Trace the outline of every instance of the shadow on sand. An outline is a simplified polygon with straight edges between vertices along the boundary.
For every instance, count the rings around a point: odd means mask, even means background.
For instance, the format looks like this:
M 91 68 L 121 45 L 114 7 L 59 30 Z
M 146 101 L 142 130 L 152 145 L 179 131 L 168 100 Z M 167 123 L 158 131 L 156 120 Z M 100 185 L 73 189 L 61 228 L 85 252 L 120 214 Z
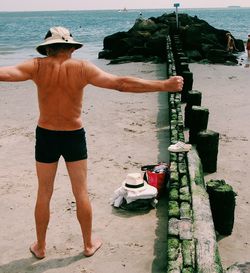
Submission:
M 165 193 L 159 200 L 157 207 L 156 218 L 157 216 L 157 227 L 155 231 L 156 237 L 154 247 L 154 253 L 155 257 L 153 261 L 152 268 L 152 273 L 159 273 L 166 272 L 167 268 L 167 236 L 168 214 L 168 205 L 167 194 Z M 169 154 L 167 148 L 170 142 L 169 137 L 169 118 L 168 97 L 168 93 L 159 93 L 158 98 L 158 102 L 159 108 L 157 120 L 157 125 L 158 133 L 157 131 L 158 145 L 158 149 L 159 153 L 158 158 L 158 162 L 169 162 Z
M 0 273 L 30 273 L 28 272 L 37 273 L 41 273 L 46 271 L 50 269 L 54 269 L 66 267 L 71 264 L 77 261 L 85 258 L 82 253 L 78 253 L 80 254 L 74 256 L 63 258 L 59 258 L 47 260 L 46 258 L 42 260 L 38 261 L 37 259 L 33 257 L 16 260 L 15 260 L 3 265 L 0 265 Z

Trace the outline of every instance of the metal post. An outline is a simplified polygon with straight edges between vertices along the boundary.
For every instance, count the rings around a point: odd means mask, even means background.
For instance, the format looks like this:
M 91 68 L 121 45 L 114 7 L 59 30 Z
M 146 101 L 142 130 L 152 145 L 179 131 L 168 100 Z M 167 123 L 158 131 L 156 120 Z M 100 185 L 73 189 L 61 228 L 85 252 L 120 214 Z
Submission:
M 178 8 L 180 5 L 180 3 L 174 3 L 174 7 L 176 8 L 176 26 L 178 30 L 179 28 L 178 15 Z

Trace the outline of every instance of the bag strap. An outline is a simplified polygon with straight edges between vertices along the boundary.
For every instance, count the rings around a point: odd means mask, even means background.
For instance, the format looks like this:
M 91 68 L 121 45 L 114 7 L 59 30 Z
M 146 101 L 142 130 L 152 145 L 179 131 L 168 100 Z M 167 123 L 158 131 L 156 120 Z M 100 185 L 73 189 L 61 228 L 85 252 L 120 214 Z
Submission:
M 155 167 L 159 165 L 157 164 L 155 165 L 145 165 L 141 167 L 141 171 L 151 170 Z
M 141 171 L 153 170 L 155 167 L 162 165 L 166 166 L 167 170 L 168 168 L 169 170 L 170 164 L 164 162 L 160 162 L 160 163 L 152 165 L 145 165 L 141 167 Z

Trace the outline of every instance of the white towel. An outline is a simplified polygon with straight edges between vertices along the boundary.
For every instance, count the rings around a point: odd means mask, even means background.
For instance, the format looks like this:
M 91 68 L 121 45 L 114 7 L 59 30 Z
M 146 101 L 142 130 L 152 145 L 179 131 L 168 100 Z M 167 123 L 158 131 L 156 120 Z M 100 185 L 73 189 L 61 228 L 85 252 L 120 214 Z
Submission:
M 122 186 L 115 190 L 112 198 L 111 199 L 111 205 L 114 205 L 114 207 L 120 207 L 123 201 L 124 198 L 128 204 L 139 199 L 151 199 L 156 197 L 157 195 L 157 189 L 154 187 L 147 187 L 141 191 L 132 191 L 125 189 Z

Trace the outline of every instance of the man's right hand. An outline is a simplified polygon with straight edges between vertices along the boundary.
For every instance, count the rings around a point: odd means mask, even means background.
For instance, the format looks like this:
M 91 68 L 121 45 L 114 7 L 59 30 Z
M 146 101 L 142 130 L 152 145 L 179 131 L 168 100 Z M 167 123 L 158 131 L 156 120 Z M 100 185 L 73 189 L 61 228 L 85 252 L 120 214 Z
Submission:
M 174 76 L 170 77 L 170 78 L 166 80 L 166 90 L 172 92 L 177 92 L 181 91 L 183 87 L 184 81 L 183 77 L 179 76 Z

